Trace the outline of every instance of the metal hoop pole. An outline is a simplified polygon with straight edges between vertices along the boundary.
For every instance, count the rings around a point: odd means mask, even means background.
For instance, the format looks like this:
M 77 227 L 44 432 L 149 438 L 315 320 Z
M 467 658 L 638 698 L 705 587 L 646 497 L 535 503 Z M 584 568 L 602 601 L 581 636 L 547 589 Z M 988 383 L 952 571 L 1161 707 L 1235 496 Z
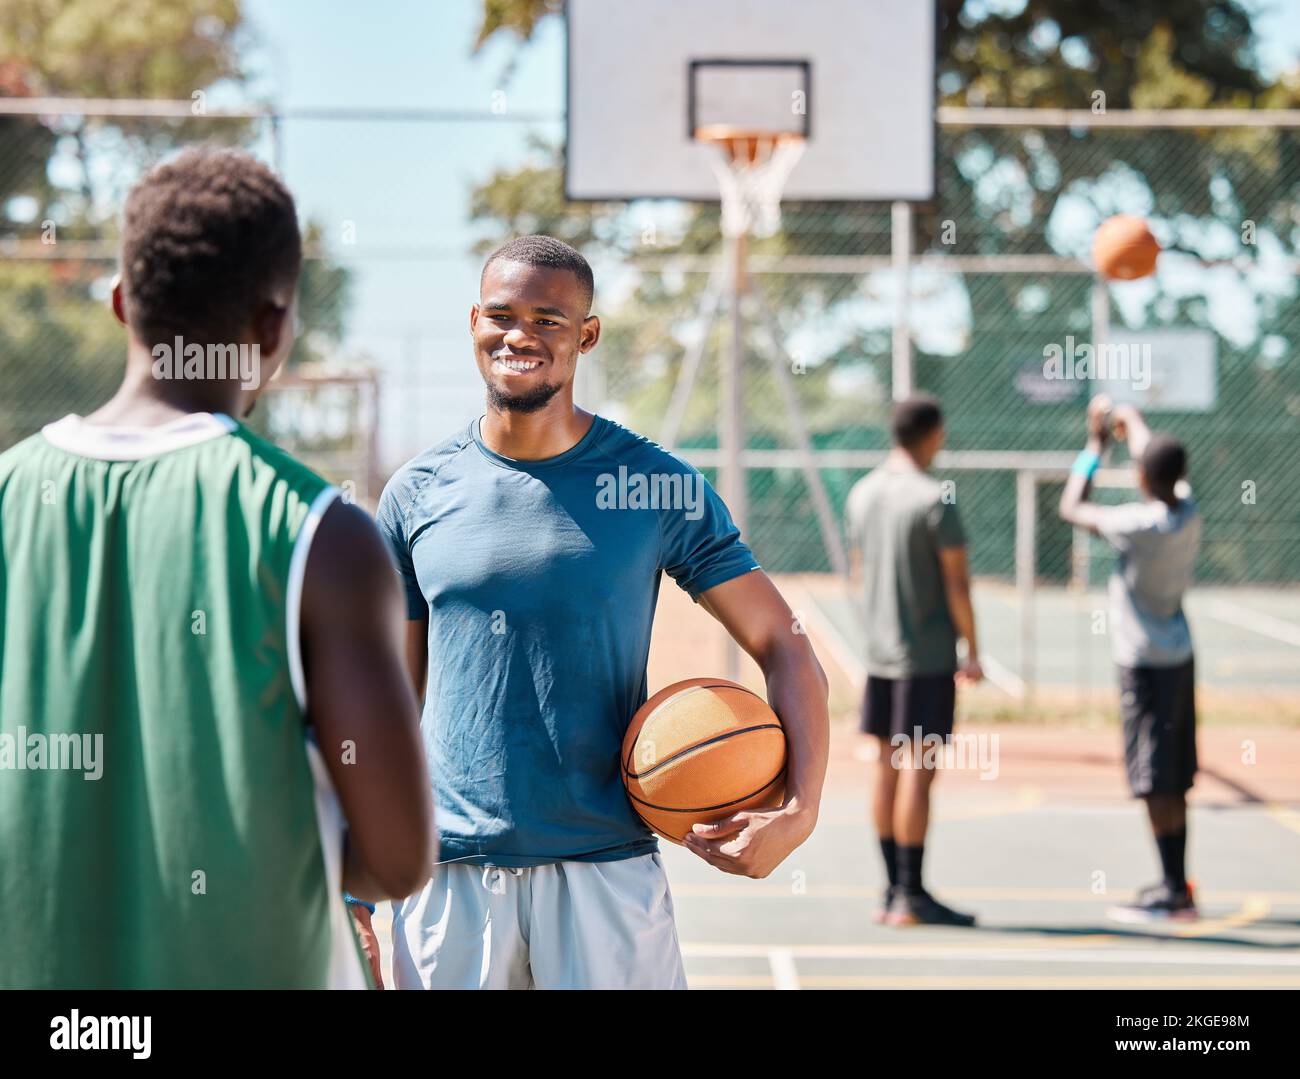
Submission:
M 720 266 L 710 276 L 701 310 L 704 317 L 704 323 L 699 340 L 686 353 L 683 359 L 660 434 L 660 444 L 671 452 L 675 447 L 690 399 L 722 301 L 726 275 L 725 267 Z
M 747 538 L 747 503 L 746 478 L 741 457 L 744 439 L 743 367 L 744 351 L 743 301 L 745 286 L 746 236 L 742 233 L 728 238 L 727 244 L 730 249 L 731 333 L 730 348 L 722 358 L 721 375 L 720 447 L 723 459 L 721 482 L 724 500 L 743 539 Z M 725 677 L 737 682 L 740 672 L 740 649 L 734 639 L 728 634 Z

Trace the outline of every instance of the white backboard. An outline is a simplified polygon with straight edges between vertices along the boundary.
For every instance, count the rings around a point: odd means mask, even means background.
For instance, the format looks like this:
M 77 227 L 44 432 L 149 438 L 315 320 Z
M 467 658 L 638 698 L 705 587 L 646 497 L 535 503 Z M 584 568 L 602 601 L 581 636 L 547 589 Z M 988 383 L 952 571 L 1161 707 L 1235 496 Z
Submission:
M 566 11 L 568 37 L 566 195 L 573 200 L 622 200 L 652 196 L 715 202 L 720 195 L 708 156 L 716 151 L 691 139 L 692 107 L 698 122 L 754 126 L 768 116 L 785 131 L 807 126 L 808 148 L 788 179 L 784 200 L 930 200 L 934 194 L 935 8 L 931 0 L 567 0 Z M 796 96 L 792 65 L 807 65 L 807 91 L 801 101 Z
M 1145 411 L 1210 412 L 1217 406 L 1217 337 L 1213 331 L 1201 328 L 1170 328 L 1133 331 L 1116 328 L 1106 343 L 1127 349 L 1127 368 L 1123 377 L 1098 379 L 1095 392 L 1107 394 L 1115 404 L 1133 404 Z

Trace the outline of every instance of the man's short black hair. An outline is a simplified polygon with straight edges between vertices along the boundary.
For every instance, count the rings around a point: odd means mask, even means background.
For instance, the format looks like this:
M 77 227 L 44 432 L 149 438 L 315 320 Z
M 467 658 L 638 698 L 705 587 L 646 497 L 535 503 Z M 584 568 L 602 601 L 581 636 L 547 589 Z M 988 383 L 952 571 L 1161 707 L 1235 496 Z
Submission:
M 891 435 L 896 444 L 907 450 L 915 449 L 926 437 L 943 424 L 943 416 L 939 400 L 930 394 L 918 394 L 905 399 L 894 406 L 891 417 Z
M 510 240 L 490 254 L 483 267 L 481 282 L 489 267 L 498 261 L 512 261 L 534 266 L 566 270 L 576 276 L 582 288 L 585 299 L 584 315 L 589 314 L 594 298 L 594 277 L 590 265 L 581 253 L 567 243 L 546 235 L 527 235 Z
M 130 192 L 125 207 L 121 260 L 127 319 L 135 335 L 148 346 L 170 341 L 177 335 L 202 344 L 228 343 L 246 328 L 257 307 L 271 299 L 276 287 L 295 284 L 301 267 L 302 249 L 295 204 L 288 190 L 270 169 L 241 150 L 205 146 L 192 148 L 149 171 Z
M 1187 473 L 1187 455 L 1183 444 L 1171 436 L 1157 433 L 1152 435 L 1141 456 L 1140 467 L 1150 489 L 1157 497 L 1167 500 L 1174 498 L 1174 487 Z

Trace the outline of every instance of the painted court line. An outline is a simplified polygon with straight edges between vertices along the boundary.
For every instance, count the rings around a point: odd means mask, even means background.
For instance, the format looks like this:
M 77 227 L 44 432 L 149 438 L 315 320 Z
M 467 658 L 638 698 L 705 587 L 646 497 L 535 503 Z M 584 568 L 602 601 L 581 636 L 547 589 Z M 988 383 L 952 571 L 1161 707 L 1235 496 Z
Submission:
M 1025 695 L 1025 686 L 1023 680 L 986 651 L 981 651 L 980 656 L 981 665 L 988 681 L 1011 696 L 1017 699 L 1023 699 Z
M 1217 620 L 1293 646 L 1300 647 L 1300 626 L 1224 599 L 1214 599 L 1204 603 L 1199 607 L 1202 612 Z
M 779 990 L 799 990 L 801 986 L 794 955 L 789 949 L 781 948 L 768 949 L 767 956 L 772 977 L 772 985 Z
M 819 598 L 810 590 L 804 590 L 808 602 L 800 616 L 825 643 L 839 666 L 856 684 L 865 684 L 867 674 L 865 665 L 851 644 L 821 607 Z M 986 678 L 990 683 L 1010 696 L 1021 700 L 1026 692 L 1023 680 L 985 650 L 980 657 Z M 849 601 L 856 618 L 858 609 Z
M 1276 822 L 1295 833 L 1300 835 L 1300 813 L 1287 807 L 1273 803 L 1268 803 L 1265 810 Z
M 1047 803 L 1045 791 L 1025 786 L 1013 801 L 942 805 L 932 811 L 931 820 L 937 822 L 951 822 L 1007 816 L 1032 810 L 1039 820 L 1050 817 L 1133 817 L 1141 811 L 1129 805 L 1099 806 L 1069 806 Z M 1203 811 L 1229 811 L 1238 816 L 1268 816 L 1289 830 L 1300 833 L 1300 813 L 1275 803 L 1247 804 L 1234 803 L 1191 804 L 1192 814 Z M 864 815 L 859 816 L 823 814 L 818 821 L 818 828 L 841 828 L 868 829 Z
M 1016 947 L 873 945 L 782 945 L 775 948 L 759 944 L 732 944 L 720 943 L 683 943 L 682 954 L 689 959 L 756 959 L 772 961 L 773 952 L 788 953 L 791 968 L 795 960 L 939 960 L 962 963 L 1053 963 L 1065 965 L 1119 965 L 1300 968 L 1300 954 L 1226 954 L 1219 948 L 1187 948 L 1182 945 L 1160 948 L 1105 946 L 1086 949 Z M 811 979 L 805 975 L 797 981 L 810 985 Z
M 1226 930 L 1238 928 L 1257 922 L 1267 916 L 1271 910 L 1271 905 L 1266 898 L 1260 895 L 1251 895 L 1246 898 L 1239 912 L 1222 918 L 1207 920 L 1203 919 L 1195 923 L 1174 929 L 1172 935 L 1179 938 L 1191 939 L 1213 935 Z
M 956 988 L 973 989 L 1073 988 L 1092 989 L 1291 988 L 1300 987 L 1300 975 L 1191 975 L 1185 974 L 1162 976 L 1126 974 L 1107 975 L 829 975 L 804 977 L 804 988 L 913 989 Z M 771 988 L 769 977 L 751 975 L 688 975 L 690 988 Z
M 1014 801 L 982 801 L 977 804 L 969 804 L 937 808 L 931 811 L 931 821 L 936 822 L 953 822 L 1002 817 L 1038 809 L 1046 802 L 1046 792 L 1041 788 L 1031 785 L 1024 785 L 1018 789 Z M 867 826 L 863 816 L 822 816 L 818 822 L 818 828 L 850 828 L 863 831 Z M 1131 809 L 1114 811 L 1132 814 Z M 1044 812 L 1053 812 L 1051 808 Z
M 753 899 L 879 899 L 881 885 L 864 886 L 850 885 L 806 886 L 796 893 L 788 886 L 672 883 L 672 892 L 675 897 L 724 899 L 730 901 Z M 969 887 L 943 887 L 943 895 L 956 901 L 1093 903 L 1112 905 L 1129 897 L 1129 892 L 1118 890 L 1112 894 L 1095 894 L 1082 884 L 1078 889 L 1060 888 L 1030 888 L 1020 889 Z M 1283 907 L 1300 905 L 1300 892 L 1244 890 L 1197 890 L 1199 903 L 1244 903 L 1255 900 Z
M 866 674 L 865 665 L 851 645 L 822 609 L 818 598 L 809 590 L 804 591 L 808 601 L 798 615 L 827 646 L 835 662 L 856 685 L 865 685 Z

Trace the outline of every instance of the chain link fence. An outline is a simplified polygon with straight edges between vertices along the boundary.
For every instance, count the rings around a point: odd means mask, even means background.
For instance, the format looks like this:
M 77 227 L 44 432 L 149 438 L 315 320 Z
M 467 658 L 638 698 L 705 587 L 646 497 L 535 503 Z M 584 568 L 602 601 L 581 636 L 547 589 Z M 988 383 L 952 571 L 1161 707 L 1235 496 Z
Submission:
M 1133 128 L 1120 117 L 1013 117 L 991 125 L 969 110 L 943 110 L 937 144 L 938 199 L 906 215 L 911 255 L 906 308 L 912 385 L 944 400 L 949 452 L 936 471 L 953 485 L 977 578 L 1092 594 L 1112 566 L 1104 545 L 1079 539 L 1056 518 L 1055 503 L 1070 459 L 1083 442 L 1083 411 L 1099 380 L 1053 372 L 1048 358 L 1119 340 L 1148 351 L 1149 386 L 1138 371 L 1104 386 L 1147 406 L 1152 425 L 1184 439 L 1205 524 L 1198 582 L 1266 596 L 1252 631 L 1274 646 L 1300 631 L 1300 501 L 1296 477 L 1300 443 L 1300 310 L 1295 257 L 1300 227 L 1300 117 L 1218 112 L 1193 122 Z M 748 537 L 765 567 L 777 573 L 825 573 L 832 568 L 772 356 L 787 369 L 837 522 L 851 486 L 887 448 L 900 280 L 890 261 L 898 237 L 890 206 L 806 203 L 786 207 L 782 233 L 750 245 L 744 384 Z M 338 220 L 320 221 L 302 288 L 307 333 L 295 356 L 295 384 L 270 396 L 258 422 L 306 458 L 372 500 L 386 474 L 454 427 L 479 395 L 462 320 L 483 250 L 505 231 L 500 221 L 474 222 L 482 243 L 455 250 L 399 218 L 383 223 L 384 176 L 370 177 L 383 245 L 341 246 Z M 121 372 L 123 339 L 104 309 L 114 258 L 116 212 L 130 180 L 184 137 L 245 142 L 271 160 L 307 126 L 279 119 L 175 120 L 90 121 L 71 115 L 0 116 L 0 277 L 0 445 L 8 445 L 69 411 L 85 411 L 109 395 Z M 530 167 L 550 195 L 509 215 L 513 226 L 547 229 L 581 241 L 596 269 L 603 339 L 580 373 L 579 401 L 656 438 L 673 418 L 676 448 L 717 480 L 719 361 L 731 341 L 725 296 L 710 318 L 721 270 L 717 208 L 665 204 L 565 207 L 559 197 L 558 124 L 539 119 L 501 153 L 500 170 Z M 468 282 L 428 328 L 354 327 L 355 298 L 387 280 L 445 276 L 449 265 Z M 1087 259 L 1095 225 L 1119 211 L 1147 216 L 1166 249 L 1156 278 L 1099 287 Z M 441 126 L 434 122 L 364 128 L 366 139 L 416 140 L 435 169 Z M 288 182 L 306 203 L 323 177 L 288 168 Z M 472 184 L 466 179 L 462 204 L 442 207 L 443 219 L 464 224 Z M 455 139 L 470 146 L 489 129 L 460 119 Z M 334 120 L 328 137 L 344 145 L 362 125 Z M 687 399 L 677 383 L 693 360 L 699 371 Z M 1097 497 L 1131 498 L 1122 478 Z M 1294 670 L 1267 671 L 1267 679 L 1300 680 Z M 61 219 L 51 238 L 45 211 Z

